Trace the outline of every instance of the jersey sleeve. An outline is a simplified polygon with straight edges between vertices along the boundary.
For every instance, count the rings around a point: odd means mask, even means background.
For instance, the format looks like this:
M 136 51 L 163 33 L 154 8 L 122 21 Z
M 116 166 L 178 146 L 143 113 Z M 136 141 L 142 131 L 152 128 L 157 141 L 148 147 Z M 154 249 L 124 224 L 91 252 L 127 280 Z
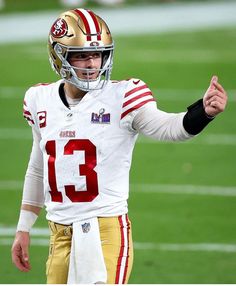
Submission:
M 34 97 L 32 93 L 33 93 L 33 91 L 31 87 L 25 94 L 24 100 L 23 103 L 23 116 L 31 127 L 35 128 L 36 126 L 36 118 L 35 120 L 34 116 L 33 99 Z
M 44 203 L 44 198 L 43 175 L 43 156 L 42 152 L 40 148 L 40 143 L 41 137 L 39 133 L 34 129 L 32 127 L 33 141 L 32 149 L 28 166 L 25 176 L 23 191 L 22 204 L 26 204 L 41 207 L 43 207 Z
M 181 141 L 186 140 L 192 138 L 193 135 L 187 133 L 183 125 L 183 119 L 186 113 L 185 112 L 177 113 L 168 113 L 160 110 L 153 106 L 145 105 L 139 113 L 135 117 L 133 121 L 133 128 L 142 134 L 153 139 L 161 141 Z
M 139 79 L 130 79 L 124 92 L 123 97 L 121 116 L 121 127 L 123 127 L 130 130 L 130 131 L 135 132 L 135 131 L 132 126 L 132 123 L 135 116 L 146 104 L 152 104 L 156 106 L 156 102 L 151 91 L 147 85 L 146 83 Z

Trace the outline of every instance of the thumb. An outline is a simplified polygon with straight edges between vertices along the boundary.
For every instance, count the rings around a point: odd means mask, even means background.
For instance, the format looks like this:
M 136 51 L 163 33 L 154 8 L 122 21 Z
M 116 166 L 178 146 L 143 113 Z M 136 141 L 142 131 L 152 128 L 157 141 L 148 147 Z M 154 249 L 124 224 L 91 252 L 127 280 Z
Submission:
M 26 245 L 22 250 L 22 254 L 24 262 L 28 262 L 29 261 L 29 257 L 28 248 Z

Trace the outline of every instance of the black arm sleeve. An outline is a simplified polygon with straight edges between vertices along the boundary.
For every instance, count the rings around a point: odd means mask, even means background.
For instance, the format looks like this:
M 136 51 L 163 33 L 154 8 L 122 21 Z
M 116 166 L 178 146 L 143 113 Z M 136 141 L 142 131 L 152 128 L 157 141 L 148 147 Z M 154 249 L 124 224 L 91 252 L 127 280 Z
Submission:
M 206 114 L 203 105 L 203 99 L 198 100 L 198 101 L 191 105 L 187 108 L 188 110 L 183 119 L 183 124 L 184 128 L 189 134 L 194 135 L 195 135 L 201 132 L 214 118 L 215 117 L 211 117 Z

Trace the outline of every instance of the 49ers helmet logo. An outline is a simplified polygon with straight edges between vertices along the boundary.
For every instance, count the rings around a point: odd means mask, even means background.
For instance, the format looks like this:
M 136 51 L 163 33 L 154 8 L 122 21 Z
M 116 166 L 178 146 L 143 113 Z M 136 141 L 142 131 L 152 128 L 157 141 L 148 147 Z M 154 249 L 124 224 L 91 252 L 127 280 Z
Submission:
M 57 19 L 54 23 L 51 28 L 51 33 L 53 37 L 60 38 L 67 34 L 68 28 L 66 21 L 64 19 L 58 18 L 60 19 Z

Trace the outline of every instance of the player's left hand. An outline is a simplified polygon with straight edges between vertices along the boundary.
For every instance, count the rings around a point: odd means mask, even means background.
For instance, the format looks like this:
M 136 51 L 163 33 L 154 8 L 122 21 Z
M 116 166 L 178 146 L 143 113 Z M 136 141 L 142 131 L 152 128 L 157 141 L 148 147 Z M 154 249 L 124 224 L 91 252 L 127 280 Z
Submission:
M 219 84 L 217 76 L 213 76 L 211 80 L 210 85 L 203 98 L 203 104 L 206 114 L 213 117 L 222 112 L 223 112 L 226 106 L 227 102 L 227 94 L 223 87 Z

